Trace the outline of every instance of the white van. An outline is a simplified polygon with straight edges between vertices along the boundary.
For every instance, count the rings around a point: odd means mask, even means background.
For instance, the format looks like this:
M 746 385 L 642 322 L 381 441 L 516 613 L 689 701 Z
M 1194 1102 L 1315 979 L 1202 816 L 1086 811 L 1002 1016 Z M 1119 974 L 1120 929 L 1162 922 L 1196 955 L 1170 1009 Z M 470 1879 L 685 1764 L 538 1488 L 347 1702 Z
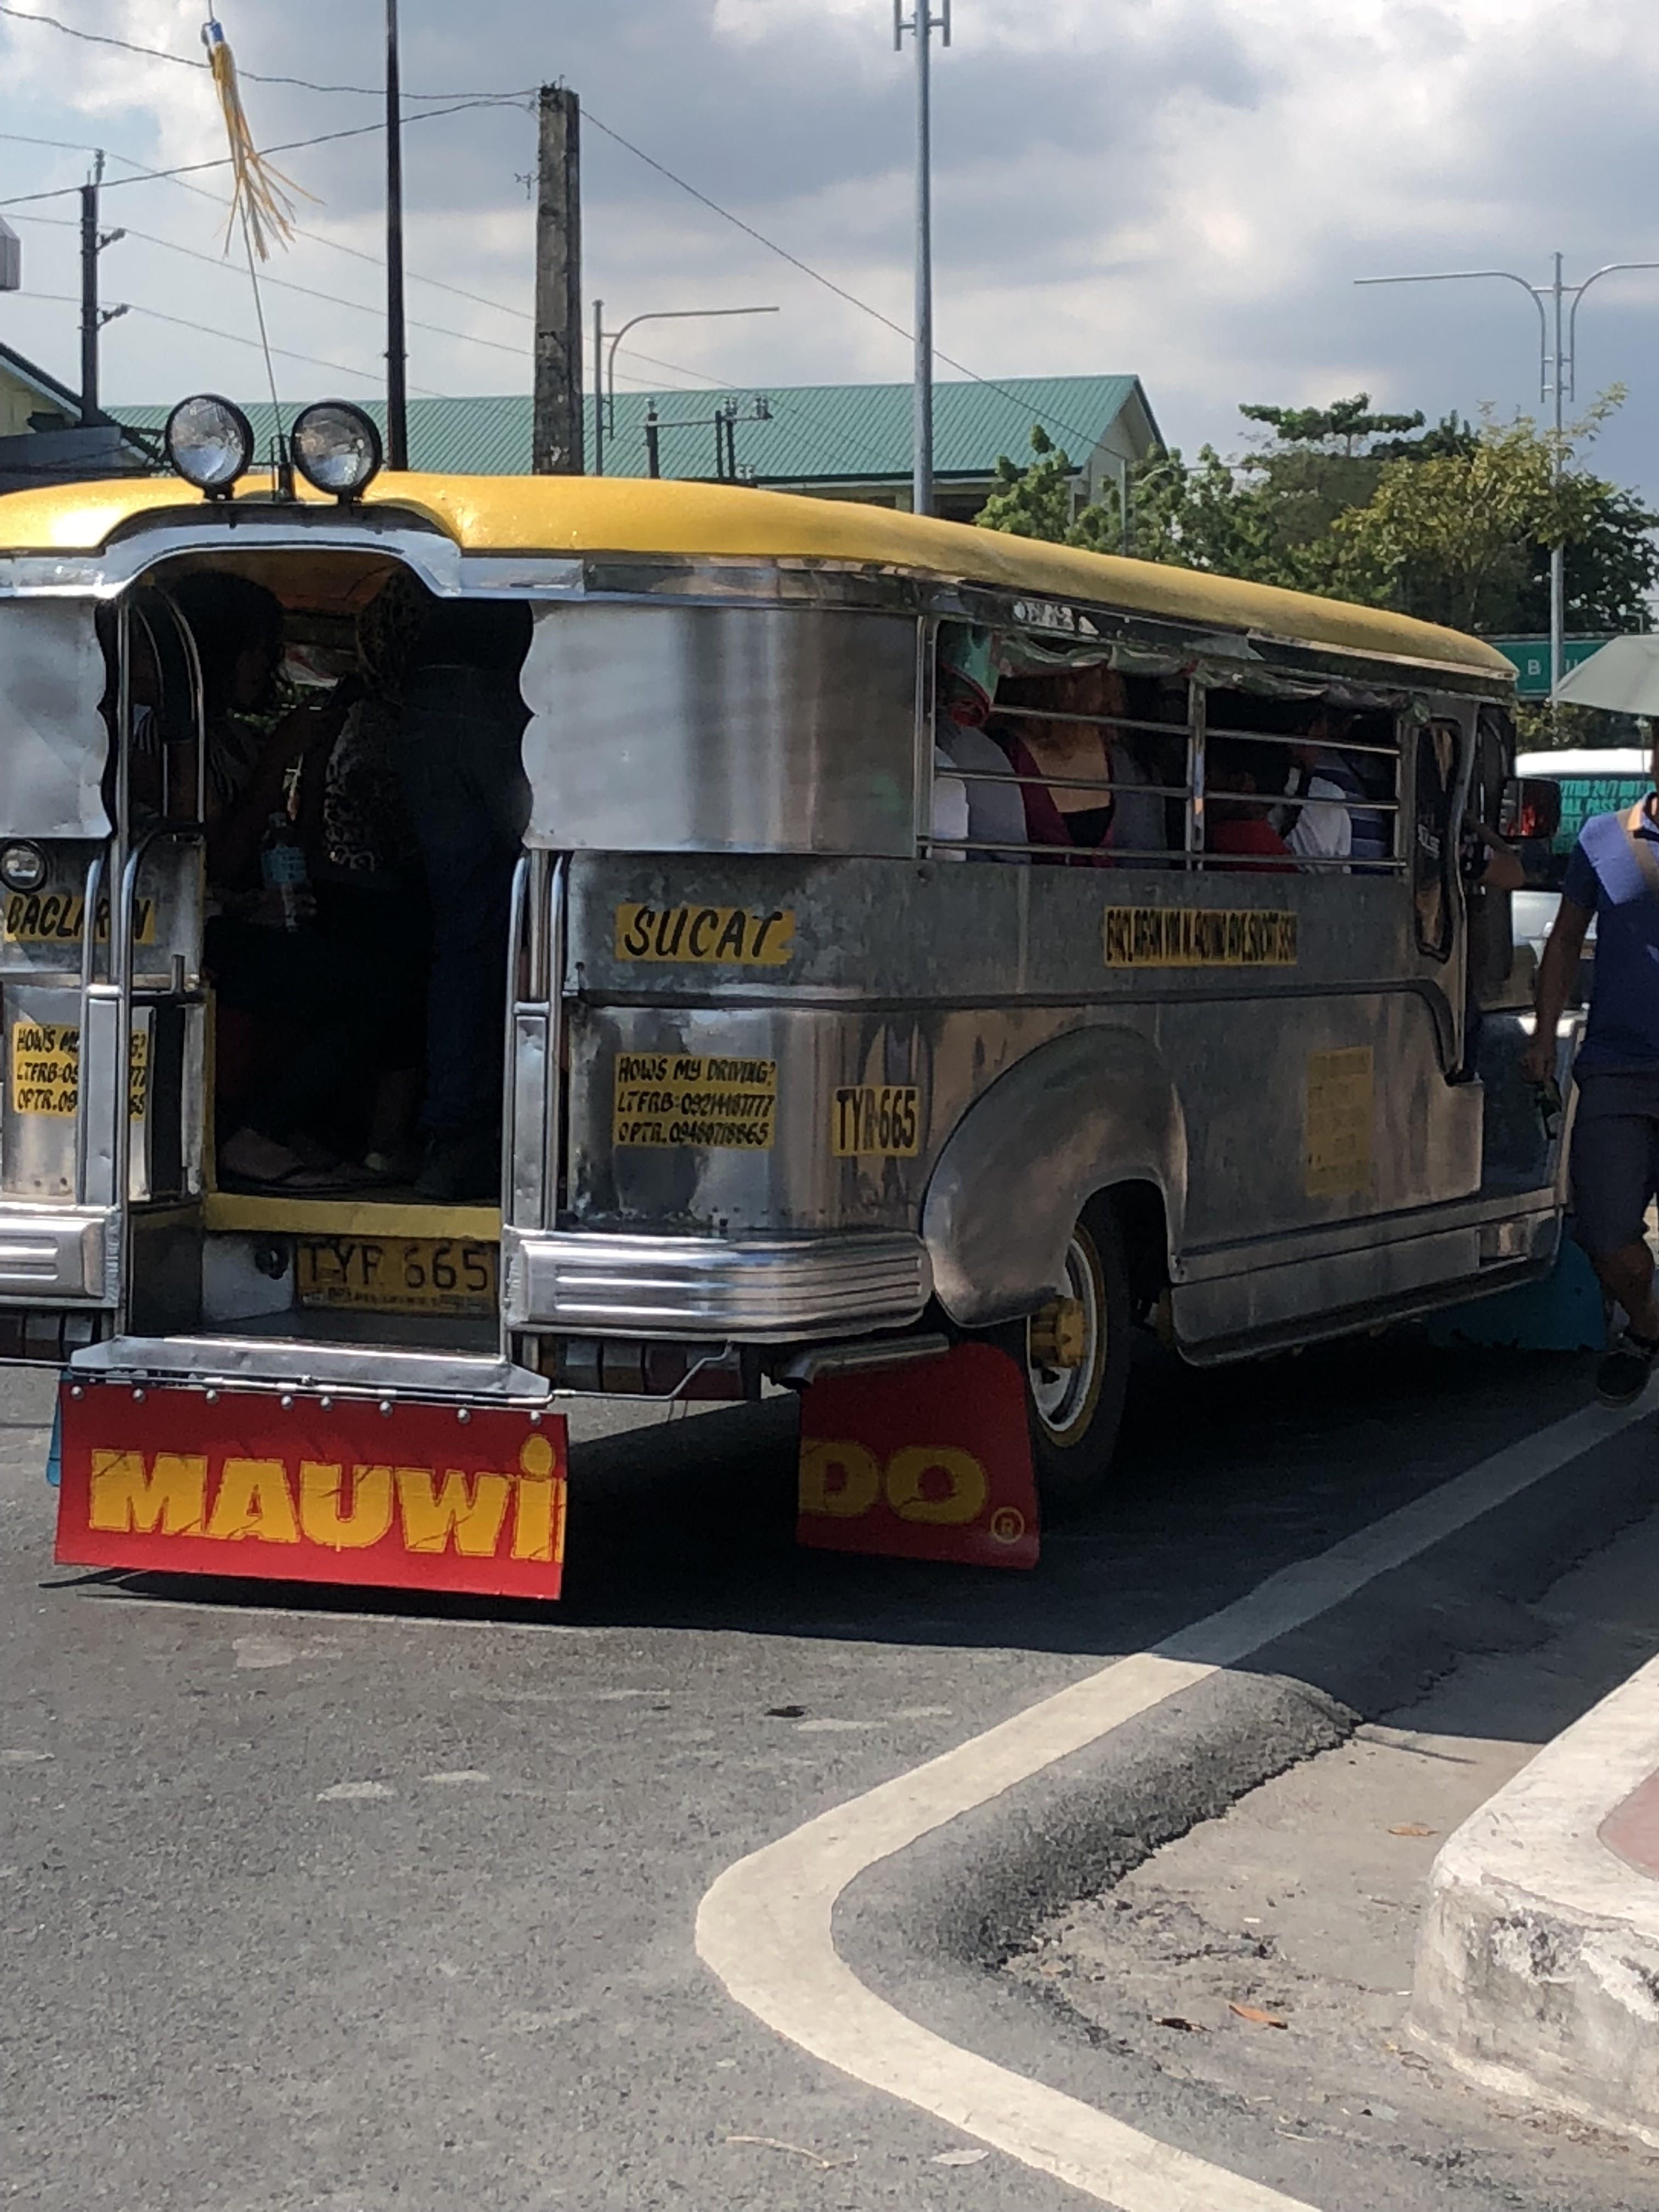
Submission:
M 1519 842 L 1527 867 L 1528 888 L 1512 896 L 1513 934 L 1516 944 L 1529 943 L 1540 957 L 1555 919 L 1565 867 L 1584 822 L 1594 815 L 1626 809 L 1644 797 L 1653 787 L 1649 751 L 1640 746 L 1589 750 L 1556 750 L 1521 754 L 1516 762 L 1518 778 L 1554 781 L 1561 787 L 1561 811 L 1558 830 L 1551 840 Z

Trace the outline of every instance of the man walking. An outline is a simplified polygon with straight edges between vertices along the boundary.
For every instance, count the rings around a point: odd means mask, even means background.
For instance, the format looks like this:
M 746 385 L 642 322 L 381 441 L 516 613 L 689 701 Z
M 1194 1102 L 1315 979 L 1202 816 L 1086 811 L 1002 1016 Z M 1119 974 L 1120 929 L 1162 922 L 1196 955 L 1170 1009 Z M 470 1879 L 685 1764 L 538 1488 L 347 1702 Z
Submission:
M 1597 1394 L 1607 1405 L 1627 1405 L 1641 1395 L 1659 1353 L 1659 1303 L 1654 1297 L 1655 1260 L 1645 1237 L 1645 1211 L 1659 1188 L 1659 795 L 1650 794 L 1629 810 L 1586 821 L 1565 872 L 1559 909 L 1540 963 L 1535 994 L 1535 1030 L 1522 1060 L 1528 1079 L 1540 1085 L 1555 1076 L 1557 1031 L 1592 918 L 1597 927 L 1594 979 L 1588 1022 L 1574 1070 L 1578 1095 L 1570 1166 L 1576 1231 L 1603 1288 L 1626 1316 L 1624 1331 L 1597 1369 Z M 1659 781 L 1659 754 L 1651 771 Z

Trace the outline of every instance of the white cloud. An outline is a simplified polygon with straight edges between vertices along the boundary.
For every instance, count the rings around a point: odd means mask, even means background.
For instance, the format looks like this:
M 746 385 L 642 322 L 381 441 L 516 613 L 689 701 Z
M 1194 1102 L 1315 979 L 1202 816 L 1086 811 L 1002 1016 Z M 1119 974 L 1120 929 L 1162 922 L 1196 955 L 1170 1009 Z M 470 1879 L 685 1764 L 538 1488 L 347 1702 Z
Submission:
M 1544 280 L 1558 244 L 1574 277 L 1606 260 L 1659 258 L 1652 114 L 1659 51 L 1643 0 L 1568 9 L 1550 0 L 956 0 L 954 46 L 936 58 L 938 323 L 944 349 L 986 374 L 1137 368 L 1171 438 L 1237 444 L 1238 399 L 1316 400 L 1358 387 L 1431 412 L 1535 400 L 1535 325 L 1528 303 L 1503 284 L 1356 291 L 1354 276 L 1417 268 L 1508 265 Z M 595 116 L 902 324 L 908 321 L 910 65 L 892 52 L 885 0 L 477 0 L 465 11 L 404 0 L 404 82 L 418 90 L 525 86 L 562 74 L 586 104 L 585 240 L 588 283 L 614 322 L 648 307 L 776 301 L 779 317 L 664 325 L 639 336 L 641 349 L 743 386 L 906 373 L 906 344 L 691 201 L 593 127 Z M 533 161 L 533 122 L 511 107 L 422 124 L 406 134 L 411 268 L 517 308 L 528 306 L 531 220 L 519 178 Z M 109 144 L 156 167 L 216 156 L 221 140 L 210 88 L 200 76 L 10 23 L 0 33 L 9 131 Z M 1632 398 L 1603 450 L 1608 465 L 1659 489 L 1655 276 L 1607 279 L 1584 307 L 1580 394 L 1622 378 Z M 227 0 L 227 28 L 246 67 L 374 86 L 379 12 L 301 0 Z M 273 293 L 280 343 L 356 368 L 361 391 L 378 372 L 377 272 L 307 239 L 279 273 L 356 303 L 347 307 Z M 257 356 L 132 315 L 108 333 L 106 392 L 160 398 L 193 381 L 257 389 Z M 106 263 L 108 294 L 228 331 L 251 327 L 246 279 L 128 240 Z M 378 251 L 379 139 L 368 137 L 283 158 L 320 200 L 307 227 L 366 252 Z M 522 356 L 421 331 L 411 350 L 416 383 L 450 392 L 523 388 Z M 60 0 L 77 24 L 196 54 L 198 0 Z M 248 106 L 266 142 L 374 120 L 372 101 L 248 83 Z M 109 216 L 212 254 L 220 216 L 174 186 L 144 184 L 109 194 Z M 4 301 L 0 332 L 64 374 L 76 359 L 72 307 Z M 422 321 L 521 349 L 523 320 L 414 283 L 410 309 Z M 78 179 L 82 157 L 0 142 L 0 196 Z M 74 294 L 73 232 L 21 225 L 33 287 Z M 287 364 L 290 390 L 323 373 Z

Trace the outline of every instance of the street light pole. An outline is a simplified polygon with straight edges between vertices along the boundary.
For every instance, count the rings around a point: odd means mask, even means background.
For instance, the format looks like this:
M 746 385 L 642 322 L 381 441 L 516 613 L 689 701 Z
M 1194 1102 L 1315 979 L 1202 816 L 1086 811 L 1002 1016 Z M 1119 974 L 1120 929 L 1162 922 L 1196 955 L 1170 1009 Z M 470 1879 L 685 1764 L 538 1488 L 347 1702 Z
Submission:
M 611 336 L 609 352 L 605 361 L 605 395 L 613 440 L 615 435 L 614 404 L 615 359 L 623 337 L 641 324 L 657 319 L 703 319 L 778 313 L 781 309 L 775 305 L 670 311 L 652 311 L 632 317 Z M 598 380 L 598 349 L 601 337 L 596 303 L 595 339 L 596 358 L 596 385 Z M 595 474 L 603 474 L 602 446 L 599 447 Z
M 386 50 L 385 88 L 386 143 L 386 368 L 387 466 L 394 471 L 408 468 L 405 317 L 403 247 L 403 207 L 399 49 L 398 0 L 386 0 Z
M 901 51 L 906 31 L 914 36 L 916 65 L 915 299 L 915 340 L 913 410 L 913 512 L 930 515 L 933 510 L 933 311 L 931 192 L 931 35 L 938 29 L 944 47 L 951 45 L 951 0 L 939 0 L 941 13 L 933 15 L 931 0 L 915 0 L 911 17 L 903 16 L 903 0 L 893 0 L 895 51 Z
M 1590 286 L 1609 273 L 1659 269 L 1659 261 L 1623 262 L 1604 264 L 1575 286 L 1564 283 L 1562 254 L 1554 253 L 1553 282 L 1540 286 L 1512 270 L 1493 269 L 1384 276 L 1354 280 L 1359 285 L 1472 281 L 1495 277 L 1519 284 L 1534 301 L 1540 323 L 1540 400 L 1553 399 L 1552 478 L 1558 491 L 1565 471 L 1565 401 L 1576 396 L 1576 322 L 1579 305 Z M 1565 544 L 1559 535 L 1550 551 L 1550 699 L 1554 705 L 1565 672 Z M 1564 306 L 1570 300 L 1564 328 Z

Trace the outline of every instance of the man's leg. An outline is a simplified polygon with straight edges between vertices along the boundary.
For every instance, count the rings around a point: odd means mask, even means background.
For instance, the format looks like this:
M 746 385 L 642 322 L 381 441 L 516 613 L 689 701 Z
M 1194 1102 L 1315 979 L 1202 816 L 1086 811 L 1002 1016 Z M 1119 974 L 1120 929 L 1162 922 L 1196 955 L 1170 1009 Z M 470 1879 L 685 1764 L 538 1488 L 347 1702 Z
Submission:
M 1602 1089 L 1621 1079 L 1601 1077 L 1584 1084 L 1572 1140 L 1571 1176 L 1576 1233 L 1589 1256 L 1598 1280 L 1626 1316 L 1626 1328 L 1597 1369 L 1597 1393 L 1605 1403 L 1620 1405 L 1633 1401 L 1645 1388 L 1659 1352 L 1659 1304 L 1654 1298 L 1655 1261 L 1645 1237 L 1645 1213 L 1653 1192 L 1657 1121 L 1644 1111 L 1604 1111 L 1608 1104 L 1640 1103 Z
M 1659 1340 L 1659 1304 L 1653 1297 L 1655 1262 L 1651 1249 L 1644 1238 L 1613 1252 L 1592 1258 L 1592 1265 L 1602 1287 L 1624 1311 L 1632 1329 L 1645 1340 Z

